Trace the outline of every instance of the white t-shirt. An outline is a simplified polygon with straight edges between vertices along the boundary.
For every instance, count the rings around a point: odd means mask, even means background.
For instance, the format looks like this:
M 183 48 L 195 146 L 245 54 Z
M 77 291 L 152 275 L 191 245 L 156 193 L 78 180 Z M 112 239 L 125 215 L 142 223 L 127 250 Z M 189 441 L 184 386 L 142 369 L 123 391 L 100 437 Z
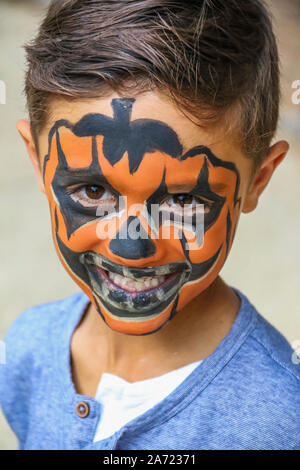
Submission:
M 112 435 L 127 423 L 151 408 L 171 393 L 202 361 L 198 361 L 187 365 L 164 374 L 160 376 L 145 380 L 131 383 L 120 377 L 109 373 L 103 373 L 97 388 L 95 398 L 103 407 L 100 419 L 98 423 L 94 438 L 94 442 L 104 439 Z

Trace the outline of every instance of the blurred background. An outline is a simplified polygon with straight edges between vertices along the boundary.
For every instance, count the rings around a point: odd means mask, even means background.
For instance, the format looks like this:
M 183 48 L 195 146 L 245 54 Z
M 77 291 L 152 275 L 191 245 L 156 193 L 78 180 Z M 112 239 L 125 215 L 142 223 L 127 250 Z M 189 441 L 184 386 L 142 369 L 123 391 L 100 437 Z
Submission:
M 4 336 L 9 326 L 22 311 L 33 305 L 65 297 L 78 291 L 78 287 L 67 275 L 57 258 L 52 242 L 47 201 L 38 188 L 33 170 L 15 126 L 17 120 L 26 116 L 25 102 L 22 90 L 25 66 L 22 45 L 33 37 L 47 5 L 48 0 L 0 0 L 0 78 L 6 85 L 6 104 L 0 104 L 0 140 L 1 144 L 0 177 L 1 242 L 0 247 L 1 264 L 0 281 L 1 290 L 0 301 L 0 340 Z M 300 212 L 300 92 L 298 98 L 299 104 L 293 103 L 292 96 L 296 90 L 291 87 L 293 83 L 300 78 L 300 0 L 268 0 L 269 5 L 274 17 L 275 30 L 277 34 L 282 66 L 282 104 L 278 138 L 284 138 L 290 142 L 290 153 L 276 171 L 269 185 L 261 197 L 259 205 L 253 213 L 241 215 L 239 226 L 231 252 L 221 274 L 229 284 L 240 289 L 268 321 L 281 331 L 292 345 L 300 338 L 300 256 L 299 252 Z M 0 411 L 0 449 L 15 449 L 17 445 L 16 439 L 6 423 Z

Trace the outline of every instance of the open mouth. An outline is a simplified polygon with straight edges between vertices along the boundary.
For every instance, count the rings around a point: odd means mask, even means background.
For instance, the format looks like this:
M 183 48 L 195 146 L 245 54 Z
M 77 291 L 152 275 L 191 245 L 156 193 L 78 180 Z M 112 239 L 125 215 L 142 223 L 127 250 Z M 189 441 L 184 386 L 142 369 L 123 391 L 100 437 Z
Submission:
M 112 287 L 124 289 L 124 290 L 133 294 L 138 292 L 142 292 L 149 291 L 163 287 L 170 281 L 174 278 L 178 276 L 178 272 L 171 273 L 166 275 L 152 276 L 146 276 L 135 279 L 128 277 L 109 271 L 97 266 L 95 267 L 99 274 L 105 278 L 105 281 L 112 285 Z
M 146 316 L 155 315 L 164 310 L 175 297 L 187 277 L 187 266 L 185 262 L 172 263 L 168 265 L 148 267 L 144 268 L 131 268 L 113 263 L 109 260 L 93 252 L 86 253 L 81 261 L 86 265 L 94 292 L 103 305 L 113 314 L 119 317 Z

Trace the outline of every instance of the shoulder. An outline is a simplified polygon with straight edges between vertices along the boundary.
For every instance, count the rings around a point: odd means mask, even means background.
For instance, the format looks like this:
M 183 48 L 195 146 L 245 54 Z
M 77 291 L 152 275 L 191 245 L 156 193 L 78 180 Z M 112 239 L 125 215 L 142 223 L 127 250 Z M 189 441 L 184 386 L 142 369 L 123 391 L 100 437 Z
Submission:
M 33 394 L 33 390 L 42 376 L 48 373 L 52 367 L 53 356 L 58 342 L 62 340 L 70 325 L 76 321 L 88 299 L 82 291 L 62 299 L 40 304 L 27 309 L 17 317 L 8 330 L 2 343 L 4 347 L 4 361 L 0 365 L 0 402 L 2 410 L 14 432 L 21 441 L 26 432 L 30 401 Z
M 278 438 L 284 436 L 291 447 L 300 447 L 300 361 L 295 352 L 285 337 L 258 312 L 254 306 L 241 292 L 248 309 L 252 309 L 252 314 L 255 319 L 253 326 L 243 344 L 231 362 L 231 379 L 234 375 L 236 392 L 241 397 L 246 409 L 255 409 L 255 419 L 261 422 L 261 427 L 273 433 L 278 433 Z
M 276 372 L 284 378 L 299 387 L 300 383 L 300 361 L 292 347 L 285 337 L 268 321 L 261 315 L 245 295 L 238 291 L 239 295 L 243 298 L 243 305 L 246 310 L 251 311 L 252 317 L 254 318 L 253 325 L 243 346 L 249 356 L 249 361 L 253 360 L 255 365 L 258 370 L 262 369 L 267 373 L 271 369 L 272 373 Z M 264 370 L 264 365 L 267 369 Z
M 272 325 L 258 313 L 257 316 L 257 321 L 256 328 L 250 333 L 250 338 L 255 346 L 255 349 L 260 351 L 261 355 L 265 356 L 274 370 L 278 371 L 285 378 L 299 387 L 300 385 L 300 361 L 295 351 L 285 337 Z
M 45 340 L 49 340 L 53 333 L 75 313 L 74 309 L 80 305 L 84 299 L 84 294 L 80 292 L 65 298 L 36 305 L 25 310 L 16 318 L 8 330 L 4 338 L 4 342 L 6 355 L 6 362 L 10 359 L 15 359 L 31 351 L 35 350 L 36 346 L 43 344 Z

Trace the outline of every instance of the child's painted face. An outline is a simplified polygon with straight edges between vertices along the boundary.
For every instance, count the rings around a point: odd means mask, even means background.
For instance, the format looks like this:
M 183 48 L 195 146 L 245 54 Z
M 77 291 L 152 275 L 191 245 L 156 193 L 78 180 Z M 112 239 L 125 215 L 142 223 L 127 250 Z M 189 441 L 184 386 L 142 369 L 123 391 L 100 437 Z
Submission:
M 92 111 L 82 114 L 79 120 L 59 119 L 53 126 L 48 135 L 49 148 L 43 164 L 43 173 L 46 193 L 49 201 L 55 247 L 62 264 L 73 279 L 88 296 L 103 319 L 114 330 L 128 334 L 141 335 L 155 332 L 168 322 L 179 311 L 203 291 L 215 280 L 223 265 L 231 247 L 239 215 L 241 199 L 240 174 L 235 162 L 215 155 L 207 143 L 202 141 L 183 150 L 181 139 L 168 122 L 150 116 L 132 120 L 136 100 L 132 98 L 115 98 L 110 101 L 112 115 Z M 184 224 L 179 222 L 185 214 Z

